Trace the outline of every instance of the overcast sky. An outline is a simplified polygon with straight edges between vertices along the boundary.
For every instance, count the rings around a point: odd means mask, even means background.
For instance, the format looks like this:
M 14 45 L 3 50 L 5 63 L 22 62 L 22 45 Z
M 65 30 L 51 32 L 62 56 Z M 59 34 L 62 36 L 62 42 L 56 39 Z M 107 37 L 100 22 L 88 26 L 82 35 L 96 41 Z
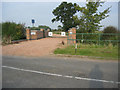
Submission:
M 26 26 L 32 26 L 31 21 L 31 19 L 35 19 L 35 26 L 41 25 L 45 25 L 49 26 L 49 27 L 54 29 L 57 28 L 58 25 L 63 25 L 59 22 L 53 23 L 51 21 L 53 17 L 54 19 L 54 15 L 52 13 L 53 9 L 54 9 L 58 6 L 59 6 L 61 2 L 2 2 L 2 22 L 8 21 L 12 21 L 18 23 L 25 23 Z M 108 8 L 108 7 L 112 6 L 111 11 L 109 14 L 110 16 L 104 20 L 102 20 L 101 24 L 105 26 L 104 27 L 111 25 L 117 27 L 118 27 L 118 2 L 105 2 L 103 5 L 103 7 L 99 8 L 99 11 L 103 11 L 103 10 Z M 81 6 L 85 6 L 85 2 L 78 2 L 76 3 L 80 5 Z

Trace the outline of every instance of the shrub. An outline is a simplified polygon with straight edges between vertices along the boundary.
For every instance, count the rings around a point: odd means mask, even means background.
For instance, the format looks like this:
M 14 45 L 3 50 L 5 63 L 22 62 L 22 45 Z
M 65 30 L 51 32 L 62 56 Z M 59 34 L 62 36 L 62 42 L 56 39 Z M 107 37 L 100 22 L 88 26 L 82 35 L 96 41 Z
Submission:
M 118 33 L 117 27 L 116 29 L 114 26 L 109 26 L 105 28 L 104 27 L 103 33 Z
M 116 28 L 112 26 L 110 26 L 106 27 L 103 31 L 102 40 L 117 40 L 117 35 L 114 35 L 114 34 L 118 33 L 118 32 L 117 28 Z M 107 34 L 108 33 L 113 33 L 113 35 L 111 35 Z
M 117 28 L 116 28 L 113 26 L 109 26 L 105 28 L 104 27 L 103 34 L 101 37 L 101 40 L 118 40 L 118 34 L 117 36 L 118 31 Z M 109 45 L 107 44 L 112 43 L 113 45 L 117 45 L 117 42 L 115 42 L 107 41 L 109 42 L 105 44 Z
M 23 24 L 17 24 L 13 22 L 5 22 L 3 23 L 2 24 L 2 39 L 3 43 L 11 43 L 12 40 L 16 40 L 23 39 L 25 36 L 25 29 Z

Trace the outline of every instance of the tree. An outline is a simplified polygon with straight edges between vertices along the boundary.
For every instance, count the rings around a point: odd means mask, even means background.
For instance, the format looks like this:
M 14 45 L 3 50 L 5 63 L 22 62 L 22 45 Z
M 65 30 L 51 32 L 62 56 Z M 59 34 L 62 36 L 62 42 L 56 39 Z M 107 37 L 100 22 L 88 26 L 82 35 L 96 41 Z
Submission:
M 0 42 L 2 38 L 2 23 L 0 23 Z
M 57 8 L 56 6 L 56 10 L 55 8 L 52 13 L 56 16 L 56 17 L 52 19 L 52 22 L 59 21 L 63 24 L 63 27 L 64 31 L 68 31 L 70 27 L 71 28 L 76 26 L 76 24 L 73 19 L 73 15 L 76 13 L 76 9 L 75 8 L 76 4 L 69 3 L 65 2 L 62 2 Z
M 87 0 L 88 2 L 86 5 L 86 7 L 81 7 L 78 5 L 75 6 L 76 10 L 80 12 L 81 14 L 80 18 L 77 17 L 79 16 L 75 16 L 74 19 L 74 21 L 79 24 L 79 32 L 83 32 L 94 33 L 95 31 L 101 29 L 99 28 L 103 26 L 99 25 L 101 20 L 102 20 L 109 16 L 108 14 L 110 11 L 110 7 L 106 9 L 102 12 L 98 12 L 98 8 L 101 6 L 102 8 L 102 4 L 105 2 L 100 2 L 100 0 L 98 0 L 95 2 L 91 2 L 91 0 Z

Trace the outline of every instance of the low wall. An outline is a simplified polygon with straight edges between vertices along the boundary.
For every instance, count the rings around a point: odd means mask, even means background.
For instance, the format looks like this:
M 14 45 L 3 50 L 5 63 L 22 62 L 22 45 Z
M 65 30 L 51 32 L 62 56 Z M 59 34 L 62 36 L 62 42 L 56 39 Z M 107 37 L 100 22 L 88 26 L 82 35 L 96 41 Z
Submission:
M 26 39 L 29 40 L 34 39 L 38 39 L 48 37 L 48 31 L 42 30 L 34 30 L 26 29 Z

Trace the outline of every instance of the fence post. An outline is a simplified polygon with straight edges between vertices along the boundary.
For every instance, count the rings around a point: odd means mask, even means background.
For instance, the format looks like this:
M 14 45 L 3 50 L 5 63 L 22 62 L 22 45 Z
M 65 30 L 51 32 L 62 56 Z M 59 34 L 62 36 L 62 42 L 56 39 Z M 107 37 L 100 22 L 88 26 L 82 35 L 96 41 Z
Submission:
M 101 35 L 99 32 L 99 41 L 98 42 L 100 46 Z
M 67 46 L 69 43 L 68 41 L 69 37 L 69 33 L 67 36 Z
M 83 42 L 83 32 L 82 34 L 82 44 Z

